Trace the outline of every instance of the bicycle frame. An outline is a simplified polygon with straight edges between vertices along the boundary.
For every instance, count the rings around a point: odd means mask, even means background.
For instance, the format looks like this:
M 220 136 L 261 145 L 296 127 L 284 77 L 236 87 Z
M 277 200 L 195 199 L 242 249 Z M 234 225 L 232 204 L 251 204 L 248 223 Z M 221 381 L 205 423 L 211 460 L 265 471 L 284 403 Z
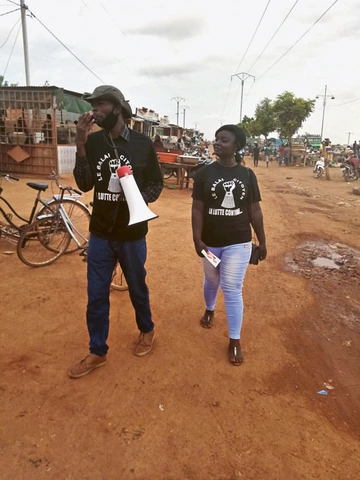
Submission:
M 42 203 L 45 208 L 46 204 L 40 197 L 41 191 L 45 191 L 40 189 L 39 189 L 34 202 L 31 212 L 30 216 L 28 219 L 19 214 L 6 198 L 2 196 L 3 189 L 4 188 L 0 187 L 0 201 L 4 203 L 10 210 L 11 213 L 7 213 L 0 204 L 0 212 L 6 223 L 0 221 L 0 235 L 4 235 L 2 236 L 11 243 L 16 243 L 20 235 L 22 228 L 27 225 L 31 224 L 34 219 L 37 208 L 39 203 Z M 12 183 L 11 180 L 20 180 L 18 178 L 7 175 L 0 175 Z M 25 225 L 19 226 L 13 221 L 13 214 L 18 220 L 23 221 Z
M 39 191 L 35 199 L 29 219 L 24 218 L 19 214 L 16 211 L 12 206 L 5 198 L 1 196 L 3 190 L 0 186 L 0 201 L 4 202 L 15 216 L 20 220 L 28 224 L 32 223 L 33 219 L 34 219 L 35 213 L 39 203 L 41 203 L 45 206 L 48 204 L 40 198 L 41 191 Z M 11 216 L 5 212 L 0 205 L 0 212 L 5 219 L 9 225 L 18 230 L 20 229 L 12 220 Z
M 36 214 L 39 204 L 41 204 L 43 208 L 38 211 L 45 209 L 44 215 L 46 215 L 48 211 L 50 216 L 52 213 L 51 204 L 57 201 L 72 199 L 76 200 L 78 197 L 82 196 L 82 192 L 76 190 L 71 187 L 61 187 L 56 176 L 55 172 L 51 172 L 51 177 L 55 180 L 57 185 L 61 192 L 60 194 L 54 194 L 52 198 L 46 201 L 42 200 L 41 195 L 47 188 L 41 188 L 42 184 L 28 184 L 32 189 L 36 185 L 37 194 L 35 198 L 29 218 L 26 218 L 20 215 L 4 197 L 2 197 L 3 188 L 0 186 L 0 200 L 9 208 L 11 213 L 6 213 L 0 204 L 0 214 L 5 218 L 6 223 L 0 221 L 0 234 L 11 243 L 17 243 L 23 228 L 31 224 L 35 219 L 40 217 Z M 70 231 L 74 229 L 79 236 L 85 240 L 83 235 L 75 227 L 67 215 L 65 210 L 62 208 L 64 218 L 63 219 L 65 225 L 70 224 Z M 7 175 L 0 175 L 12 183 L 10 179 L 15 180 L 19 180 L 18 178 Z M 13 215 L 25 224 L 20 226 L 15 223 L 13 219 Z M 78 241 L 71 235 L 78 247 L 81 248 Z M 64 193 L 68 191 L 70 195 Z
M 79 230 L 72 222 L 69 216 L 66 211 L 63 207 L 60 202 L 57 212 L 55 214 L 42 216 L 42 217 L 49 218 L 53 217 L 56 218 L 59 214 L 69 234 L 74 241 L 77 246 L 79 250 L 84 250 L 87 248 L 88 240 Z M 74 231 L 83 239 L 87 246 L 83 247 L 76 236 L 75 237 Z

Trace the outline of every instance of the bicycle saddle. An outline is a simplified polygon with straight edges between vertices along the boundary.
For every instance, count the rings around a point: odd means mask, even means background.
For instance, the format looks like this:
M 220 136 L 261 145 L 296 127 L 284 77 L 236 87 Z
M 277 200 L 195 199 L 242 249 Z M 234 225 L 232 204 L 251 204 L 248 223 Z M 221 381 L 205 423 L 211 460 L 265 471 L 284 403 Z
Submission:
M 29 186 L 29 187 L 39 191 L 44 191 L 48 188 L 48 184 L 44 183 L 41 183 L 27 182 L 26 185 Z

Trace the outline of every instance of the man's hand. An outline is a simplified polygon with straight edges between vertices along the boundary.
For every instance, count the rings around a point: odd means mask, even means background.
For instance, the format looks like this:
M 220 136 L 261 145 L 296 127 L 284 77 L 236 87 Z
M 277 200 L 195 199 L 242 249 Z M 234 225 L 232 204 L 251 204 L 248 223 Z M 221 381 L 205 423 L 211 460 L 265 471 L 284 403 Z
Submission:
M 75 142 L 77 146 L 77 147 L 81 147 L 85 146 L 86 143 L 88 138 L 88 135 L 92 128 L 94 123 L 94 120 L 92 112 L 87 112 L 79 117 L 78 122 L 76 128 L 76 133 Z

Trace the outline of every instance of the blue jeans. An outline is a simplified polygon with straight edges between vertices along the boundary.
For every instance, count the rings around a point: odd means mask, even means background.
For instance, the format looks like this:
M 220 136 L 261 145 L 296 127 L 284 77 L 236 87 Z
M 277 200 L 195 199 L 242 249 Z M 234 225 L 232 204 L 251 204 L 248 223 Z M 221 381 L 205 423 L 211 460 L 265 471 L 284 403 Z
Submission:
M 145 238 L 135 241 L 123 242 L 103 239 L 91 234 L 90 237 L 87 258 L 88 302 L 86 314 L 87 324 L 90 340 L 90 352 L 99 355 L 105 355 L 109 349 L 106 343 L 108 337 L 109 327 L 110 300 L 109 298 L 112 275 L 117 259 L 123 271 L 128 286 L 130 298 L 135 311 L 137 326 L 140 331 L 146 333 L 153 330 L 154 326 L 151 316 L 148 288 L 145 281 L 146 275 L 145 264 L 147 251 Z
M 243 302 L 242 293 L 243 283 L 251 253 L 251 242 L 241 244 L 237 244 L 224 247 L 208 247 L 209 250 L 222 260 L 216 268 L 204 257 L 202 261 L 204 273 L 204 296 L 207 310 L 214 311 L 219 287 L 221 287 L 224 297 L 228 324 L 229 336 L 232 339 L 240 339 L 240 335 L 243 317 Z

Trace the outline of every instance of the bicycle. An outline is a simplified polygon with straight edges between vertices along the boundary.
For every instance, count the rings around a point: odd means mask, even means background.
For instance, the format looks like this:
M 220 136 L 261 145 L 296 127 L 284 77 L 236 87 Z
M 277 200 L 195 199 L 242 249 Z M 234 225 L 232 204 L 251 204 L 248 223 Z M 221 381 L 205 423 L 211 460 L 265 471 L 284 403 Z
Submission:
M 79 232 L 77 239 L 80 243 L 80 248 L 85 248 L 89 237 L 89 224 L 91 216 L 91 213 L 87 205 L 78 200 L 82 195 L 82 192 L 72 187 L 63 187 L 60 185 L 58 177 L 53 170 L 50 175 L 50 178 L 56 182 L 56 185 L 60 192 L 60 194 L 54 194 L 52 200 L 47 203 L 47 209 L 51 208 L 52 212 L 56 212 L 60 203 L 69 217 L 74 228 L 72 231 Z M 71 239 L 70 244 L 65 253 L 73 253 L 79 249 L 78 243 Z M 45 213 L 42 208 L 37 215 L 41 215 Z
M 33 267 L 38 267 L 48 265 L 52 263 L 64 253 L 69 253 L 86 248 L 89 236 L 88 227 L 91 214 L 86 205 L 76 199 L 83 194 L 72 187 L 62 187 L 59 183 L 56 174 L 52 171 L 52 176 L 56 181 L 57 186 L 60 190 L 60 194 L 54 196 L 52 200 L 44 204 L 36 216 L 36 220 L 26 226 L 22 229 L 17 244 L 17 253 L 20 260 L 27 265 Z M 66 196 L 67 191 L 71 196 Z M 74 192 L 78 197 L 73 197 Z
M 17 244 L 21 232 L 24 227 L 32 223 L 36 215 L 35 213 L 40 202 L 45 209 L 46 202 L 41 199 L 41 193 L 45 191 L 48 187 L 48 185 L 44 183 L 40 183 L 28 182 L 27 185 L 32 188 L 38 191 L 31 211 L 30 217 L 26 218 L 19 214 L 6 198 L 2 195 L 3 189 L 0 185 L 0 201 L 10 209 L 10 213 L 7 213 L 0 203 L 0 212 L 6 223 L 0 220 L 0 238 L 3 238 L 13 244 Z M 0 179 L 3 179 L 13 184 L 12 180 L 19 181 L 19 178 L 6 174 L 0 174 Z M 15 223 L 14 216 L 20 221 L 24 223 L 20 226 Z
M 80 255 L 86 260 L 89 235 L 88 230 L 89 221 L 91 217 L 91 212 L 84 204 L 75 199 L 64 198 L 65 192 L 76 192 L 81 195 L 81 193 L 71 187 L 62 187 L 59 183 L 56 174 L 52 171 L 52 176 L 61 192 L 59 196 L 46 205 L 46 210 L 43 209 L 37 216 L 37 220 L 28 226 L 23 230 L 17 243 L 17 253 L 20 260 L 27 265 L 33 267 L 39 267 L 49 265 L 59 258 L 62 254 L 71 252 L 81 250 Z M 116 290 L 127 290 L 127 285 L 118 261 L 113 272 L 111 287 Z M 71 242 L 75 243 L 75 247 L 69 248 Z M 73 215 L 76 210 L 80 215 Z
M 177 171 L 163 164 L 162 168 L 163 172 L 163 179 L 168 179 L 172 177 L 173 175 L 176 179 L 177 177 Z
M 60 195 L 54 195 L 52 199 L 48 200 L 43 200 L 40 195 L 47 190 L 49 184 L 45 183 L 26 182 L 28 186 L 38 192 L 34 201 L 29 218 L 26 218 L 19 214 L 6 198 L 2 195 L 3 189 L 0 185 L 0 200 L 11 210 L 8 214 L 0 204 L 0 212 L 6 223 L 0 220 L 0 236 L 11 243 L 17 244 L 21 233 L 23 229 L 31 224 L 36 218 L 52 211 L 59 201 Z M 78 201 L 78 197 L 82 196 L 83 193 L 71 187 L 62 188 L 59 184 L 55 173 L 52 171 L 52 178 L 55 178 L 58 188 L 64 190 L 62 197 L 62 202 L 74 224 L 76 224 L 78 229 L 82 225 L 82 233 L 88 230 L 88 221 L 90 217 L 90 213 L 85 205 Z M 0 179 L 4 179 L 12 184 L 12 180 L 19 181 L 19 178 L 6 174 L 0 174 Z M 20 225 L 17 225 L 14 220 L 24 222 Z M 77 250 L 70 248 L 67 253 Z M 65 190 L 70 194 L 65 197 Z M 38 211 L 39 203 L 41 206 Z

